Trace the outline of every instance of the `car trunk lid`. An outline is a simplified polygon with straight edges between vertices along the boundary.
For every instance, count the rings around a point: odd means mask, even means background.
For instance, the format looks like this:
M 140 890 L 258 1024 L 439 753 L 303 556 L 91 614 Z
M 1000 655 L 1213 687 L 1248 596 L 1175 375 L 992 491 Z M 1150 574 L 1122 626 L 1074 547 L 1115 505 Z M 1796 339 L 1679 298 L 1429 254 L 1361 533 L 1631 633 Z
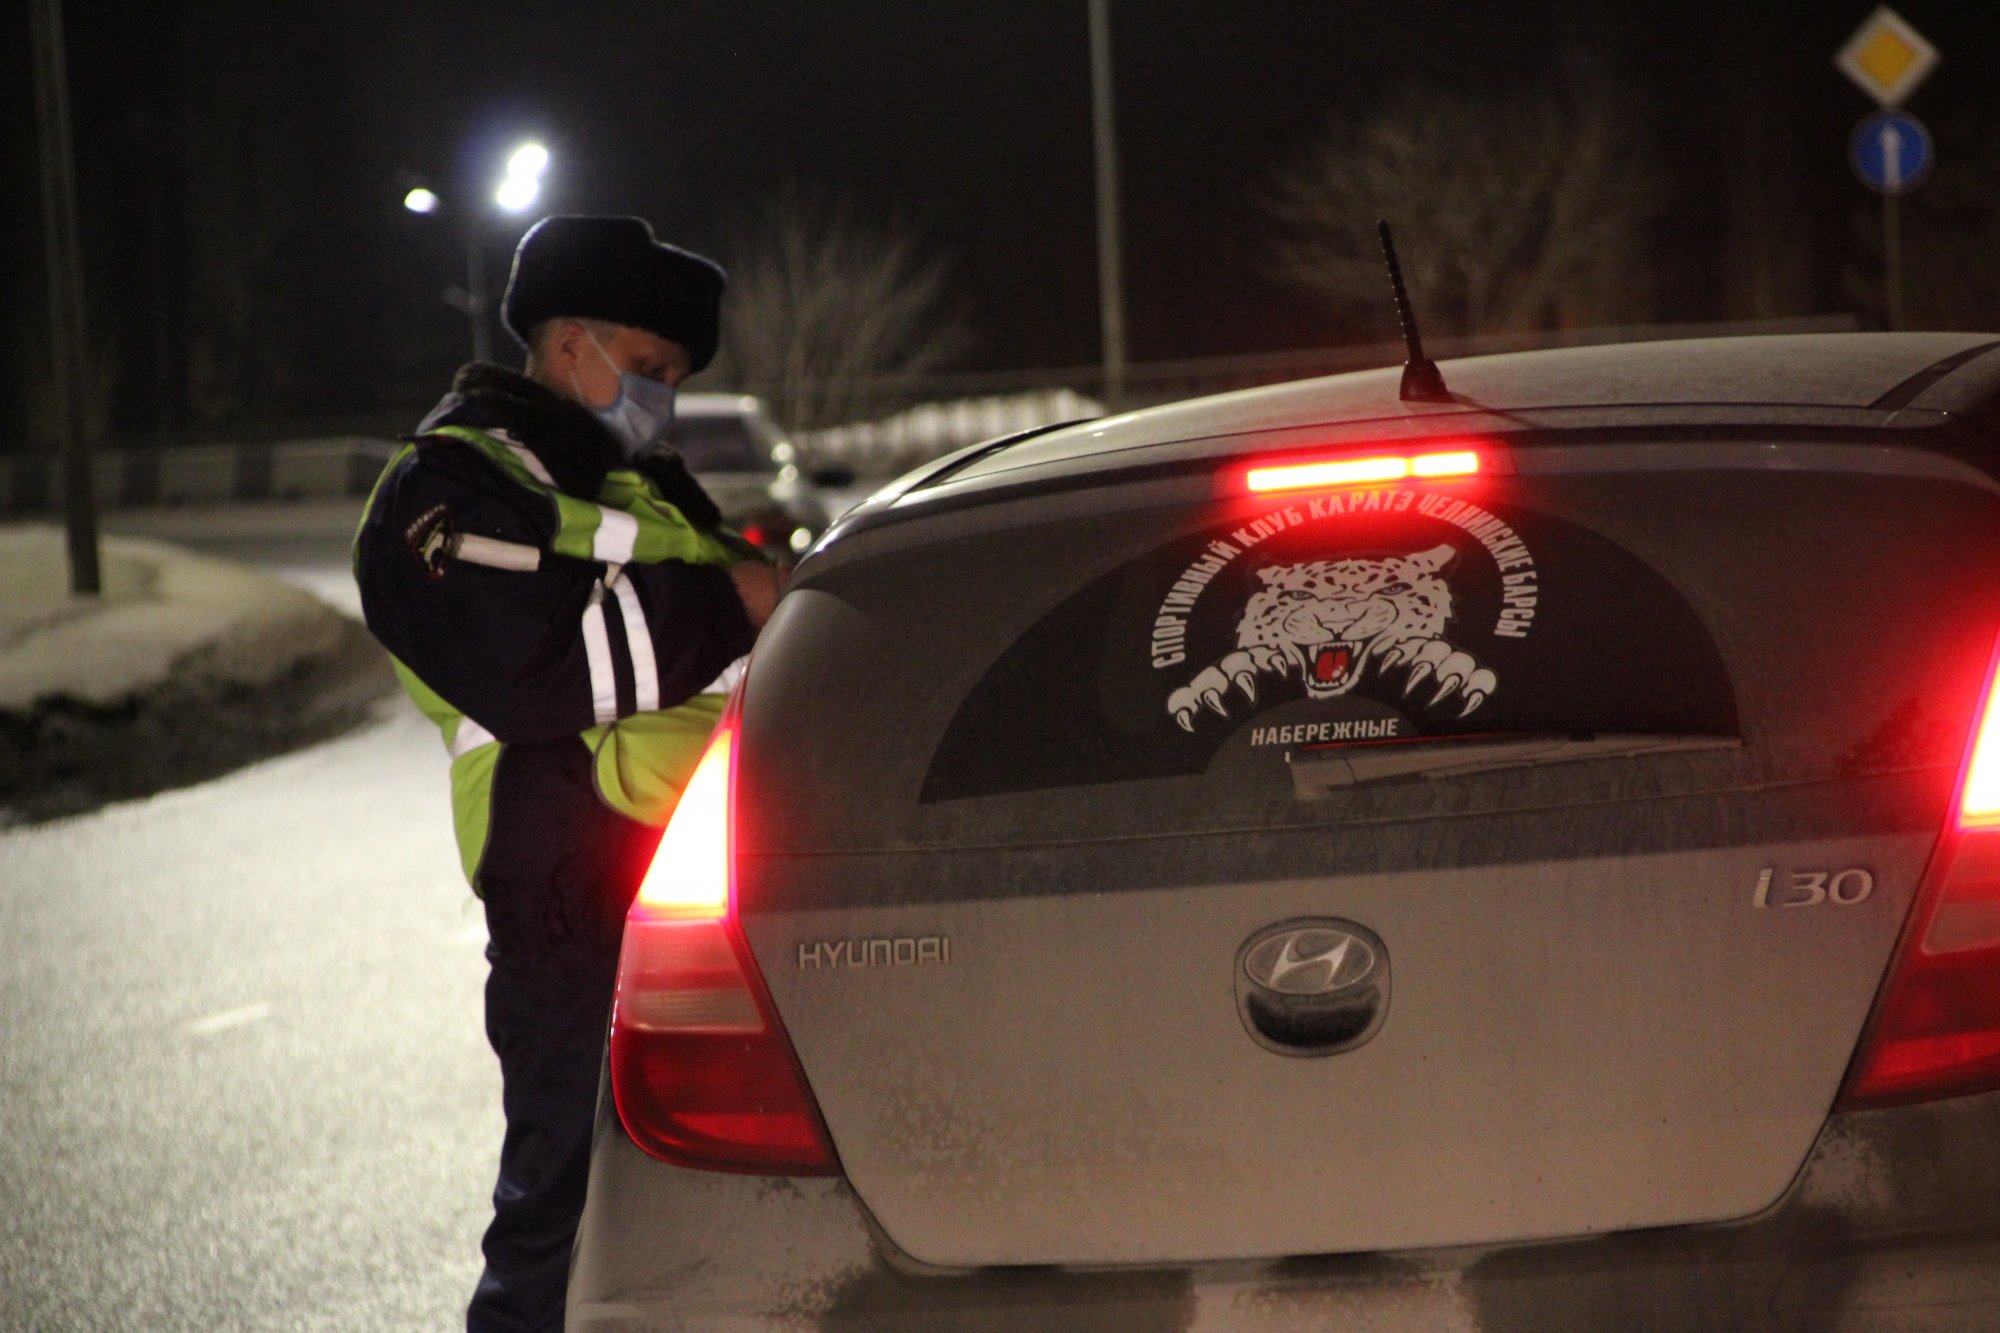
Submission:
M 1510 1241 L 1745 1216 L 1778 1198 L 1825 1120 L 1936 834 L 1995 623 L 2000 524 L 1991 489 L 1926 459 L 1919 467 L 1805 440 L 1741 446 L 1515 447 L 1482 477 L 1243 501 L 1199 479 L 1147 481 L 978 510 L 941 525 L 892 526 L 785 600 L 746 697 L 744 925 L 854 1186 L 898 1245 L 939 1265 L 1163 1262 Z

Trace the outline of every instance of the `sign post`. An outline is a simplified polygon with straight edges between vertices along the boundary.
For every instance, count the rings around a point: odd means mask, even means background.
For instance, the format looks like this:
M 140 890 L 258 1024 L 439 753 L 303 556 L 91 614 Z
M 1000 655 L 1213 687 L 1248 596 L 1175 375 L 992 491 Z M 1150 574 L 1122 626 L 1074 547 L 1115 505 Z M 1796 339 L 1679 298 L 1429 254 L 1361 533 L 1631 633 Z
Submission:
M 1925 79 L 1940 60 L 1938 50 L 1889 7 L 1881 5 L 1861 25 L 1835 58 L 1835 65 L 1883 108 L 1862 120 L 1855 130 L 1850 147 L 1850 159 L 1861 180 L 1882 195 L 1885 260 L 1885 314 L 1890 330 L 1901 330 L 1905 323 L 1899 197 L 1927 175 L 1933 156 L 1930 137 L 1918 119 L 1896 108 Z
M 1850 147 L 1851 164 L 1862 181 L 1883 196 L 1887 318 L 1891 330 L 1904 327 L 1899 195 L 1918 184 L 1928 173 L 1934 155 L 1931 140 L 1921 122 L 1904 111 L 1882 110 L 1863 119 L 1855 130 Z

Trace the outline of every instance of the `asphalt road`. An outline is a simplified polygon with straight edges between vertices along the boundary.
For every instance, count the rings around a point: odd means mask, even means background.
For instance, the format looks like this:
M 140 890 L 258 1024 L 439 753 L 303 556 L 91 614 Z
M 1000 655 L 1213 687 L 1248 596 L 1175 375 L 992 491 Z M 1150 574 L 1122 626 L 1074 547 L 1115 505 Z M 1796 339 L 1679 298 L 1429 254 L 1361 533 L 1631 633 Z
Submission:
M 445 757 L 433 731 L 398 697 L 357 734 L 196 787 L 53 824 L 0 833 L 0 1330 L 442 1329 L 462 1325 L 462 1305 L 475 1279 L 501 1129 L 497 1068 L 481 1031 L 484 921 L 459 874 L 449 832 Z M 122 517 L 106 525 L 259 563 L 351 609 L 344 558 L 356 502 Z

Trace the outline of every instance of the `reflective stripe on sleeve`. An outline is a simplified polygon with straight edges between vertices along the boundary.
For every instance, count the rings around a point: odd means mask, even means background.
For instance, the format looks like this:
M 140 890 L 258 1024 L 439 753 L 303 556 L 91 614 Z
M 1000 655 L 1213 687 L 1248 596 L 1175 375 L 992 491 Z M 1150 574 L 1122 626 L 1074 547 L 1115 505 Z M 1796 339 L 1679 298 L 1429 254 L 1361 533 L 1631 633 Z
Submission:
M 592 539 L 592 557 L 615 565 L 631 562 L 639 533 L 638 520 L 630 513 L 598 506 L 599 522 Z
M 641 712 L 658 710 L 660 706 L 660 685 L 656 657 L 647 620 L 636 590 L 628 580 L 615 578 L 612 586 L 618 598 L 631 657 L 634 680 L 636 709 Z
M 553 477 L 535 454 L 502 429 L 489 429 L 483 433 L 501 442 L 516 459 L 535 479 L 544 485 L 554 487 Z
M 718 676 L 698 693 L 705 694 L 727 694 L 734 689 L 742 677 L 747 666 L 748 658 L 747 654 L 731 662 Z
M 539 548 L 525 544 L 493 539 L 471 534 L 455 534 L 447 540 L 446 554 L 464 562 L 519 572 L 534 572 L 540 567 L 542 553 Z
M 609 638 L 603 610 L 603 584 L 599 583 L 593 588 L 591 598 L 582 616 L 582 629 L 591 683 L 594 720 L 600 724 L 616 721 L 618 715 L 616 682 Z
M 486 744 L 496 743 L 497 739 L 492 733 L 468 717 L 461 717 L 452 739 L 448 742 L 447 747 L 450 757 L 454 760 Z

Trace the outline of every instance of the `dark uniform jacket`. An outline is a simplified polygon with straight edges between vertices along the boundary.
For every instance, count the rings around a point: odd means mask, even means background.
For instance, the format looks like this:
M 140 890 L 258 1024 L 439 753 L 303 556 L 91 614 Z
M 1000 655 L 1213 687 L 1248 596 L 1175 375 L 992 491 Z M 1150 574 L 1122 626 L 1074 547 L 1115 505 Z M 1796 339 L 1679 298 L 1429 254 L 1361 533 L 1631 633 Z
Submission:
M 740 539 L 722 529 L 714 505 L 671 452 L 628 463 L 617 442 L 588 410 L 514 371 L 473 363 L 389 465 L 375 487 L 354 545 L 354 566 L 367 626 L 389 651 L 406 690 L 441 731 L 451 757 L 454 815 L 464 872 L 477 891 L 483 876 L 556 873 L 565 850 L 604 819 L 656 826 L 666 821 L 756 633 L 725 567 L 749 554 Z M 461 535 L 507 543 L 503 568 L 448 554 Z

